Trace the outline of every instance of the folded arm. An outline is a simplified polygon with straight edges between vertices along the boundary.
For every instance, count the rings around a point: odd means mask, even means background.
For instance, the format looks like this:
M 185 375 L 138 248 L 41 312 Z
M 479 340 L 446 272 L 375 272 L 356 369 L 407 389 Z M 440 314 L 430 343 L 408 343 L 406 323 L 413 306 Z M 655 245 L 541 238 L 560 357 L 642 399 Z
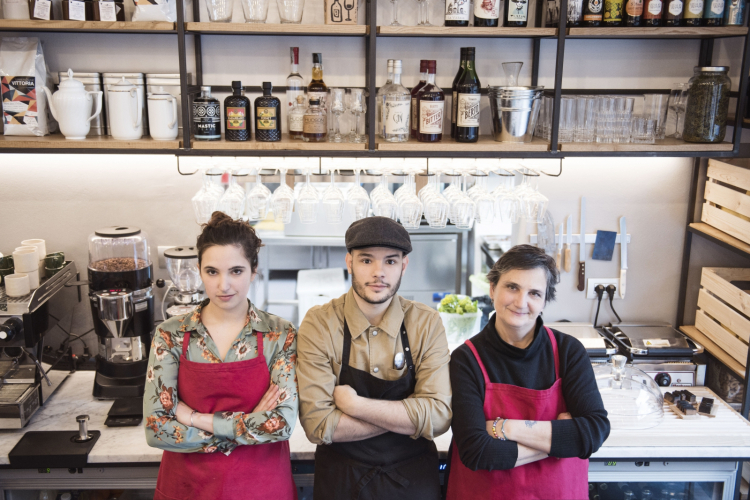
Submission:
M 405 435 L 413 435 L 416 431 L 416 427 L 413 423 L 402 401 L 394 401 L 371 399 L 358 396 L 353 388 L 347 385 L 334 387 L 334 403 L 346 416 L 366 423 L 373 427 Z M 336 433 L 334 433 L 334 441 L 338 441 Z

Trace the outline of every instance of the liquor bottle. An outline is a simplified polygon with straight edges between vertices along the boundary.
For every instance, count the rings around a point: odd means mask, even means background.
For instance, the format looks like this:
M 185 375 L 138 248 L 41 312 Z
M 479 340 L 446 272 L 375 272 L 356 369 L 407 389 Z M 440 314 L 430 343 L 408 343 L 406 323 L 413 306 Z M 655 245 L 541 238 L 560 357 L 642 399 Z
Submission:
M 560 4 L 559 0 L 545 0 L 545 12 L 546 18 L 544 24 L 545 27 L 552 28 L 552 27 L 556 28 L 559 26 L 560 10 Z
M 603 0 L 584 0 L 583 11 L 583 27 L 600 27 L 602 20 Z
M 263 91 L 263 95 L 255 99 L 255 108 L 256 126 L 255 128 L 256 140 L 262 142 L 275 142 L 281 140 L 281 107 L 280 100 L 272 95 L 272 82 L 263 82 L 262 87 Z
M 319 100 L 320 106 L 324 111 L 326 108 L 328 93 L 328 88 L 323 81 L 322 53 L 313 53 L 312 56 L 313 62 L 312 75 L 312 79 L 308 87 L 308 100 L 316 98 Z
M 625 0 L 625 8 L 623 13 L 624 25 L 628 27 L 637 27 L 641 26 L 643 16 L 644 4 L 644 0 Z
M 724 26 L 743 26 L 745 21 L 744 19 L 745 7 L 745 0 L 726 0 L 726 4 L 724 16 Z
M 430 60 L 428 64 L 428 77 L 426 85 L 421 90 L 418 97 L 418 109 L 419 121 L 418 140 L 421 142 L 438 142 L 442 140 L 445 102 L 445 96 L 443 91 L 435 84 L 436 66 L 436 61 Z
M 288 125 L 290 137 L 296 139 L 302 139 L 303 134 L 304 115 L 306 111 L 305 100 L 305 95 L 298 95 L 294 107 L 288 113 Z
M 250 100 L 243 95 L 241 81 L 232 81 L 233 94 L 225 99 L 224 104 L 225 126 L 225 139 L 228 141 L 246 141 L 250 139 L 251 132 L 250 119 L 251 121 L 250 106 Z
M 685 0 L 685 4 L 683 20 L 683 26 L 702 26 L 704 7 L 704 0 Z
M 446 0 L 445 26 L 460 27 L 465 27 L 469 26 L 470 12 L 470 4 L 469 0 Z
M 326 112 L 321 106 L 321 101 L 316 97 L 310 99 L 309 106 L 304 115 L 303 122 L 303 141 L 308 142 L 322 142 L 326 141 L 327 131 L 327 117 Z
M 194 99 L 192 107 L 192 112 L 194 131 L 194 136 L 196 140 L 221 140 L 221 121 L 220 102 L 215 98 L 211 96 L 211 86 L 202 86 L 200 96 Z
M 385 90 L 393 81 L 393 69 L 394 59 L 388 59 L 387 64 L 387 79 L 384 85 L 379 88 L 376 95 L 376 128 L 378 135 L 382 136 L 384 132 L 384 125 L 382 113 L 383 113 L 383 101 Z
M 662 0 L 644 0 L 644 5 L 642 25 L 649 27 L 659 27 L 662 23 L 662 13 L 663 9 Z
M 528 21 L 528 0 L 505 0 L 504 11 L 504 27 L 514 27 L 523 28 L 527 27 Z
M 420 81 L 412 88 L 411 93 L 410 131 L 410 138 L 417 138 L 419 118 L 417 112 L 417 105 L 418 101 L 417 97 L 421 89 L 426 85 L 427 77 L 427 68 L 428 60 L 420 60 Z
M 568 18 L 567 25 L 569 27 L 577 27 L 581 26 L 583 14 L 583 4 L 584 0 L 568 0 L 568 10 L 567 14 Z
M 299 55 L 299 47 L 290 47 L 291 70 L 286 80 L 286 106 L 289 111 L 296 103 L 297 96 L 304 95 L 305 89 L 305 83 L 304 78 L 298 73 Z
M 462 47 L 460 51 L 460 61 L 459 68 L 452 84 L 452 95 L 451 124 L 451 138 L 455 138 L 456 130 L 456 117 L 458 101 L 458 91 L 457 86 L 465 70 L 466 56 L 467 47 Z
M 604 0 L 604 5 L 602 23 L 603 27 L 618 27 L 622 26 L 623 6 L 623 0 Z
M 721 26 L 723 22 L 725 6 L 725 0 L 705 0 L 705 3 L 703 17 L 703 25 L 708 26 Z
M 458 99 L 456 123 L 456 131 L 455 138 L 457 142 L 470 143 L 477 142 L 479 135 L 480 104 L 481 96 L 481 85 L 476 73 L 475 62 L 475 47 L 466 48 L 466 53 L 465 70 L 457 86 L 458 92 Z
M 410 135 L 410 128 L 409 121 L 411 106 L 411 93 L 401 84 L 402 60 L 395 60 L 393 66 L 393 83 L 389 85 L 385 88 L 383 104 L 383 127 L 384 131 L 382 135 L 385 140 L 391 142 L 407 142 Z
M 500 0 L 475 0 L 474 13 L 474 27 L 499 27 L 499 4 Z
M 682 0 L 664 0 L 663 3 L 662 26 L 680 26 L 682 23 L 684 5 Z

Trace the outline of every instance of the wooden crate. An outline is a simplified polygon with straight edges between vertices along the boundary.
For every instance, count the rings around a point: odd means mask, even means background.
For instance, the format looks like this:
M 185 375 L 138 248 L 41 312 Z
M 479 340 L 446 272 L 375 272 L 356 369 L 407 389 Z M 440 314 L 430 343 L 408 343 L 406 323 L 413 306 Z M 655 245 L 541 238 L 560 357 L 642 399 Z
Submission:
M 704 196 L 705 200 L 700 220 L 746 243 L 750 243 L 750 197 L 747 193 L 750 189 L 750 168 L 746 168 L 747 162 L 727 162 L 710 159 L 708 167 L 706 187 Z
M 696 328 L 714 342 L 719 347 L 745 368 L 750 340 L 750 294 L 731 282 L 750 282 L 750 269 L 738 268 L 703 268 L 701 278 L 701 288 L 699 292 L 698 305 L 696 316 Z

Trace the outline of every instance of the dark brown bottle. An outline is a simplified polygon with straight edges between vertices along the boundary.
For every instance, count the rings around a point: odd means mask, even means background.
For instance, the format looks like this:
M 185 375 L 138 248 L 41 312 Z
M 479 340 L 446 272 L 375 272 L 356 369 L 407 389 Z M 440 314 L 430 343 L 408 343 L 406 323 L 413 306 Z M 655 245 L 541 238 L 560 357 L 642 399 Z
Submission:
M 458 99 L 457 94 L 457 86 L 459 81 L 465 70 L 466 48 L 462 47 L 460 50 L 460 61 L 459 68 L 452 84 L 452 99 L 451 122 L 451 138 L 455 138 L 456 128 L 456 116 Z
M 281 105 L 280 100 L 272 95 L 272 82 L 263 82 L 262 86 L 263 90 L 263 95 L 255 99 L 255 106 L 256 128 L 255 130 L 256 140 L 262 142 L 275 142 L 281 140 Z
M 436 61 L 432 60 L 428 64 L 428 79 L 426 84 L 420 93 L 418 99 L 418 117 L 419 121 L 418 140 L 421 142 L 438 142 L 442 140 L 445 102 L 445 95 L 441 88 L 435 84 L 436 66 Z
M 683 26 L 691 26 L 695 27 L 703 25 L 704 5 L 704 0 L 684 0 L 684 7 L 683 20 L 682 22 Z
M 476 73 L 475 62 L 475 47 L 466 48 L 465 69 L 457 86 L 458 94 L 458 102 L 457 109 L 455 138 L 457 142 L 468 143 L 478 142 L 479 132 L 480 106 L 481 94 L 481 85 Z
M 475 0 L 474 5 L 474 27 L 499 27 L 499 4 L 500 0 Z
M 657 27 L 661 26 L 662 22 L 663 3 L 662 0 L 644 0 L 644 4 L 642 24 L 643 26 L 652 27 Z
M 411 89 L 411 102 L 410 125 L 410 137 L 415 139 L 417 138 L 418 124 L 418 95 L 421 89 L 426 85 L 427 75 L 427 68 L 428 60 L 420 60 L 420 71 L 421 77 L 419 82 Z
M 528 0 L 505 0 L 504 9 L 504 27 L 512 27 L 523 28 L 527 27 L 528 21 Z
M 684 2 L 681 0 L 664 0 L 663 3 L 662 26 L 681 26 L 684 12 Z
M 643 16 L 644 4 L 644 0 L 626 0 L 623 15 L 624 25 L 628 27 L 637 27 L 641 26 Z
M 603 14 L 603 0 L 583 0 L 583 27 L 600 27 L 602 22 Z
M 470 0 L 447 0 L 446 3 L 445 22 L 445 26 L 458 27 L 468 27 L 471 14 L 470 9 Z
M 250 139 L 251 127 L 250 100 L 242 94 L 242 85 L 240 81 L 232 81 L 233 94 L 225 99 L 224 104 L 225 128 L 225 139 L 228 141 L 246 141 Z

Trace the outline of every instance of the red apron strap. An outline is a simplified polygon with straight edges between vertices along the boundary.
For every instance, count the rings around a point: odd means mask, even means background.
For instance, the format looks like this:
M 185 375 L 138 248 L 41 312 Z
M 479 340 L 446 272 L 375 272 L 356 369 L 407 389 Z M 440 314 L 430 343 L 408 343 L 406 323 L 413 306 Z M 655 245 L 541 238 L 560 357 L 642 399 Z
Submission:
M 552 345 L 553 350 L 553 354 L 555 366 L 555 370 L 556 380 L 560 379 L 559 372 L 559 362 L 558 345 L 555 337 L 551 329 L 545 326 L 545 330 L 546 330 Z
M 183 338 L 182 355 L 187 359 L 187 355 L 190 337 L 191 332 L 187 331 L 184 336 Z
M 470 340 L 466 340 L 465 344 L 470 348 L 474 355 L 481 370 L 484 377 L 485 386 L 489 386 L 490 382 L 487 372 L 475 347 Z
M 262 332 L 256 332 L 257 343 L 258 347 L 258 357 L 262 357 L 264 356 L 263 351 L 263 345 L 264 333 Z

